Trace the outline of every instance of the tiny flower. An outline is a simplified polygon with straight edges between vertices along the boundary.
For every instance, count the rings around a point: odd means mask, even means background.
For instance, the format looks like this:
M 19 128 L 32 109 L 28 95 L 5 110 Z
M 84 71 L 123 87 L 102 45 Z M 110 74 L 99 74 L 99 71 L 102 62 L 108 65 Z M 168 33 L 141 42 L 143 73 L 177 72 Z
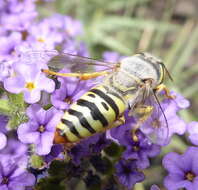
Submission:
M 13 138 L 9 138 L 7 142 L 7 146 L 3 149 L 0 152 L 0 154 L 6 155 L 10 155 L 13 159 L 24 156 L 27 156 L 27 153 L 28 147 L 24 144 L 17 140 Z
M 187 126 L 187 130 L 189 134 L 189 137 L 188 137 L 192 144 L 193 142 L 194 145 L 198 145 L 198 122 L 194 121 L 190 122 Z
M 148 167 L 150 163 L 149 162 L 149 158 L 158 155 L 160 152 L 160 147 L 161 146 L 150 143 L 148 139 L 145 137 L 141 131 L 137 131 L 136 134 L 138 141 L 134 141 L 131 134 L 130 130 L 126 131 L 125 132 L 122 143 L 126 148 L 126 149 L 123 153 L 123 155 L 122 155 L 125 160 L 132 159 L 133 159 L 137 160 L 137 164 L 138 168 L 144 169 Z
M 29 26 L 28 32 L 29 36 L 28 34 L 27 41 L 28 41 L 32 43 L 37 43 L 39 47 L 40 46 L 44 48 L 42 49 L 47 49 L 47 50 L 51 49 L 55 49 L 55 45 L 56 45 L 62 42 L 63 38 L 63 37 L 59 31 L 57 30 L 53 30 L 52 31 L 51 26 L 53 23 L 47 22 L 45 20 L 43 21 L 44 22 L 36 23 L 30 27 Z
M 4 80 L 4 88 L 9 91 L 9 92 L 18 94 L 19 93 L 23 92 L 24 94 L 24 98 L 27 103 L 34 103 L 39 101 L 40 100 L 41 92 L 42 90 L 47 92 L 50 93 L 54 91 L 55 85 L 53 81 L 45 76 L 45 74 L 41 72 L 40 67 L 39 69 L 36 65 L 30 64 L 18 64 L 17 62 L 13 64 L 14 71 L 16 72 L 16 76 L 9 77 Z
M 29 186 L 33 186 L 35 182 L 35 178 L 33 174 L 27 172 L 25 168 L 22 167 L 20 163 L 19 164 L 16 160 L 12 160 L 9 156 L 2 156 L 1 154 L 0 159 L 0 189 L 3 190 L 16 190 L 14 189 L 20 190 L 24 190 Z
M 68 53 L 75 55 L 78 55 L 87 57 L 89 56 L 88 51 L 84 43 L 80 42 L 80 43 L 75 41 L 72 39 L 67 39 L 65 43 L 63 45 L 63 52 Z
M 81 96 L 91 88 L 91 86 L 93 86 L 91 81 L 80 81 L 78 78 L 74 77 L 68 77 L 62 78 L 64 77 L 58 77 L 58 81 L 60 82 L 60 88 L 55 90 L 52 95 L 51 97 L 51 101 L 54 106 L 59 109 L 64 109 L 62 110 L 68 109 L 70 105 L 74 102 L 79 99 L 80 95 Z M 60 72 L 66 73 L 70 71 L 68 69 L 64 69 Z
M 140 172 L 137 170 L 137 166 L 136 161 L 127 161 L 123 159 L 116 164 L 116 176 L 117 176 L 120 183 L 129 189 L 133 188 L 133 187 L 135 184 L 144 180 L 144 174 Z
M 30 0 L 20 1 L 18 1 L 13 0 L 6 3 L 3 10 L 1 14 L 1 25 L 8 30 L 12 31 L 25 31 L 31 25 L 33 20 L 37 15 L 37 13 L 35 7 L 34 1 Z
M 196 190 L 198 186 L 198 159 L 198 148 L 196 147 L 189 147 L 184 154 L 180 155 L 174 152 L 168 153 L 163 159 L 163 164 L 164 168 L 168 171 L 168 176 L 165 177 L 164 182 L 165 187 L 169 190 L 176 190 L 181 188 L 185 188 L 187 190 Z
M 189 107 L 190 106 L 190 102 L 180 94 L 173 91 L 170 92 L 171 96 L 172 96 L 175 98 L 173 99 L 168 98 L 163 100 L 163 104 L 166 106 L 168 106 L 173 107 L 171 108 L 177 112 L 181 110 L 181 109 L 185 109 Z
M 18 128 L 18 132 L 17 130 L 19 140 L 24 143 L 34 143 L 36 147 L 36 152 L 40 155 L 46 155 L 50 153 L 51 148 L 53 145 L 53 140 L 54 136 L 55 128 L 62 115 L 62 113 L 52 108 L 46 111 L 36 104 L 34 104 L 27 109 L 27 114 L 30 119 L 27 123 L 21 124 Z
M 107 138 L 106 140 L 105 134 L 97 134 L 95 135 L 90 137 L 84 140 L 80 143 L 76 145 L 70 150 L 69 154 L 72 159 L 72 161 L 75 165 L 79 165 L 80 164 L 82 159 L 90 156 L 95 154 L 99 154 L 103 148 L 104 148 L 108 145 L 109 145 L 110 142 Z
M 0 36 L 1 45 L 0 48 L 0 57 L 4 57 L 5 59 L 11 57 L 15 50 L 15 47 L 19 45 L 20 44 L 22 40 L 22 36 L 21 33 L 17 32 L 13 32 L 8 36 Z
M 69 36 L 74 37 L 78 35 L 82 34 L 82 25 L 79 21 L 75 20 L 72 18 L 68 16 L 64 16 L 63 19 L 63 29 L 66 33 Z

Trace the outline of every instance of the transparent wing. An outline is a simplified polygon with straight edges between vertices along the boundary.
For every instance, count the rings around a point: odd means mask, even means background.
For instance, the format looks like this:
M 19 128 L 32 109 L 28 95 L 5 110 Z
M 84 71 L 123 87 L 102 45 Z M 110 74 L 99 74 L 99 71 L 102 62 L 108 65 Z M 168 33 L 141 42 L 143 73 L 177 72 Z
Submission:
M 45 51 L 31 51 L 23 52 L 20 57 L 20 61 L 25 62 L 27 64 L 34 64 L 38 62 L 41 63 L 46 63 L 54 57 L 58 55 L 58 52 L 55 50 L 47 51 L 43 50 Z
M 48 64 L 49 68 L 55 70 L 53 71 L 58 71 L 64 68 L 71 70 L 71 72 L 77 72 L 82 73 L 86 72 L 87 73 L 95 71 L 107 70 L 111 70 L 115 68 L 116 64 L 117 63 L 112 63 L 98 60 L 86 57 L 71 54 L 67 53 L 61 53 L 55 50 L 45 50 L 41 51 L 37 50 L 39 51 L 28 51 L 21 54 L 20 60 L 27 63 L 28 64 L 33 64 L 36 62 L 44 62 Z
M 48 66 L 53 69 L 59 70 L 65 68 L 65 67 L 69 69 L 73 72 L 85 73 L 94 72 L 105 70 L 111 70 L 115 68 L 116 64 L 114 63 L 107 62 L 93 59 L 91 58 L 74 55 L 66 53 L 58 53 L 57 55 L 52 57 L 48 62 Z
M 148 105 L 149 105 L 153 107 L 153 111 L 150 117 L 141 125 L 140 130 L 155 144 L 162 145 L 160 146 L 166 145 L 168 144 L 169 138 L 169 128 L 167 119 L 159 100 L 157 96 L 156 96 L 153 91 L 153 95 L 152 95 L 147 98 L 146 97 L 145 104 Z

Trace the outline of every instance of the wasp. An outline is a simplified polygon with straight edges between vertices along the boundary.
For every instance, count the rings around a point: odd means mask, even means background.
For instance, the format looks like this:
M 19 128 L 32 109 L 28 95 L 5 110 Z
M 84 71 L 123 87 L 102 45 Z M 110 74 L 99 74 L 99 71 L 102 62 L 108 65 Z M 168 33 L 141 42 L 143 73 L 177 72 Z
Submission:
M 57 55 L 52 57 L 52 59 L 48 61 L 49 66 L 55 66 L 63 64 L 67 67 L 74 68 L 73 70 L 78 72 L 64 73 L 55 72 L 51 69 L 42 69 L 42 72 L 52 75 L 63 77 L 77 77 L 81 80 L 90 80 L 95 78 L 102 77 L 102 80 L 87 92 L 79 98 L 76 102 L 72 103 L 69 109 L 65 111 L 65 113 L 56 127 L 55 140 L 54 138 L 55 143 L 75 143 L 95 134 L 106 131 L 108 129 L 119 126 L 125 123 L 124 112 L 129 109 L 129 114 L 138 118 L 137 123 L 134 127 L 133 139 L 136 139 L 135 131 L 139 128 L 141 129 L 141 125 L 150 117 L 153 111 L 154 107 L 153 105 L 148 103 L 151 99 L 157 105 L 164 116 L 166 124 L 167 122 L 159 101 L 157 98 L 157 93 L 163 90 L 168 98 L 172 98 L 169 93 L 169 91 L 164 84 L 165 75 L 167 72 L 171 79 L 171 77 L 162 61 L 149 53 L 141 53 L 121 59 L 118 63 L 111 63 L 107 62 L 65 53 L 58 53 Z M 101 66 L 101 70 L 87 72 L 89 67 L 93 70 L 94 66 Z M 163 138 L 165 139 L 168 135 L 168 126 L 166 125 L 165 133 Z

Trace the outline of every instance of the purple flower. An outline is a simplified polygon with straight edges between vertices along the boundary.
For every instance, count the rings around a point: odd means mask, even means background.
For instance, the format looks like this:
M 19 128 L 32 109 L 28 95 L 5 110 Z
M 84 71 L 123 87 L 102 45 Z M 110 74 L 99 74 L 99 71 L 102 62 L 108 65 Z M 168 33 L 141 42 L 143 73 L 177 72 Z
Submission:
M 132 135 L 130 131 L 128 130 L 129 131 L 125 131 L 125 133 L 123 137 L 122 146 L 123 144 L 126 148 L 126 149 L 122 155 L 125 160 L 132 159 L 133 159 L 137 160 L 137 164 L 138 168 L 144 169 L 148 167 L 149 165 L 149 158 L 158 155 L 160 152 L 160 147 L 161 146 L 150 143 L 146 137 L 145 137 L 141 131 L 137 131 L 136 134 L 138 141 L 134 141 L 132 138 Z
M 165 169 L 169 172 L 168 176 L 165 177 L 164 182 L 165 187 L 169 190 L 176 190 L 180 188 L 184 188 L 188 190 L 193 190 L 197 189 L 198 185 L 198 158 L 198 148 L 196 147 L 189 147 L 184 154 L 180 155 L 174 152 L 168 153 L 163 159 L 163 165 Z
M 18 132 L 17 130 L 19 140 L 24 143 L 34 143 L 36 147 L 36 152 L 40 155 L 48 155 L 53 145 L 53 140 L 54 136 L 55 128 L 58 122 L 59 122 L 62 115 L 62 112 L 58 112 L 53 108 L 50 109 L 46 111 L 36 104 L 34 104 L 27 109 L 27 114 L 30 119 L 27 123 L 21 124 L 18 128 Z
M 0 39 L 2 46 L 0 46 L 0 55 L 1 59 L 4 58 L 4 59 L 8 59 L 12 57 L 14 53 L 15 49 L 15 47 L 19 45 L 20 44 L 22 40 L 22 36 L 21 33 L 17 32 L 12 32 L 12 33 L 8 35 L 10 36 L 0 36 Z
M 7 139 L 5 135 L 5 134 L 0 132 L 0 150 L 4 148 L 5 147 L 7 143 Z
M 23 156 L 27 156 L 27 153 L 28 147 L 24 144 L 17 140 L 13 138 L 9 138 L 7 144 L 7 146 L 3 149 L 0 151 L 0 154 L 6 155 L 10 155 L 13 159 L 18 158 Z
M 72 18 L 68 16 L 64 16 L 63 19 L 63 31 L 65 31 L 68 36 L 74 37 L 78 35 L 82 34 L 82 25 L 79 21 L 75 20 Z
M 127 161 L 123 159 L 124 160 L 120 160 L 116 165 L 116 176 L 117 176 L 120 183 L 129 189 L 133 188 L 133 187 L 135 184 L 144 180 L 144 174 L 140 172 L 137 170 L 137 166 L 136 161 Z
M 0 64 L 0 81 L 2 81 L 7 78 L 11 76 L 13 73 L 13 68 L 12 67 L 13 61 L 9 60 L 11 61 L 2 61 Z
M 30 27 L 29 26 L 28 32 L 29 36 L 28 34 L 27 41 L 29 41 L 31 43 L 37 43 L 38 46 L 42 47 L 42 49 L 47 49 L 47 50 L 51 49 L 55 49 L 55 45 L 56 45 L 62 42 L 63 38 L 63 37 L 59 31 L 57 30 L 53 30 L 51 29 L 51 25 L 53 25 L 53 23 L 47 22 L 45 20 L 38 23 L 36 23 Z
M 67 39 L 65 43 L 63 45 L 63 52 L 68 53 L 75 55 L 78 55 L 87 57 L 89 56 L 88 51 L 84 43 L 83 42 L 79 42 L 81 43 L 75 41 L 72 39 Z
M 111 62 L 114 63 L 112 62 L 117 62 L 121 59 L 121 55 L 116 52 L 107 51 L 103 53 L 103 59 L 106 61 Z
M 0 132 L 5 133 L 7 133 L 6 125 L 7 125 L 9 118 L 8 117 L 4 115 L 0 115 Z
M 55 144 L 57 145 L 53 145 L 49 154 L 47 154 L 44 158 L 47 163 L 48 163 L 59 157 L 60 153 L 63 152 L 63 146 L 59 144 Z
M 0 159 L 0 189 L 3 190 L 16 190 L 14 189 L 21 190 L 25 190 L 27 186 L 33 186 L 35 182 L 35 178 L 33 174 L 28 173 L 25 168 L 22 167 L 21 163 L 19 163 L 15 160 L 13 160 L 8 156 L 2 156 L 1 154 Z
M 24 31 L 31 25 L 33 20 L 37 15 L 36 8 L 35 10 L 35 5 L 33 0 L 25 0 L 23 1 L 14 0 L 7 2 L 4 6 L 4 8 L 1 14 L 1 19 L 0 24 L 7 30 L 11 30 Z
M 7 142 L 7 138 L 5 134 L 3 134 L 7 132 L 6 125 L 8 121 L 8 117 L 3 115 L 0 115 L 0 150 L 4 148 L 6 146 Z
M 80 81 L 78 78 L 74 77 L 68 77 L 62 78 L 64 77 L 58 77 L 58 81 L 60 82 L 60 88 L 54 91 L 51 97 L 51 101 L 54 106 L 59 109 L 68 109 L 71 104 L 77 100 L 81 96 L 90 89 L 92 85 L 91 81 Z M 66 73 L 70 71 L 68 69 L 64 69 L 60 72 Z
M 133 125 L 134 127 L 135 122 L 134 118 L 128 115 L 128 111 L 126 111 L 124 115 L 125 119 L 125 123 L 122 125 L 109 130 L 109 133 L 107 130 L 107 135 L 108 135 L 107 137 L 115 142 L 120 143 L 118 144 L 123 144 L 124 141 L 125 143 L 125 134 L 132 130 Z
M 177 93 L 173 91 L 171 91 L 170 94 L 175 97 L 174 99 L 170 99 L 168 98 L 163 100 L 163 104 L 166 108 L 168 106 L 172 108 L 173 111 L 174 109 L 176 113 L 177 112 L 181 110 L 181 109 L 185 109 L 189 107 L 190 105 L 190 104 L 189 100 L 185 99 L 182 95 Z
M 187 130 L 189 134 L 189 137 L 188 137 L 192 144 L 193 142 L 194 145 L 198 145 L 198 122 L 194 121 L 190 122 L 187 126 Z
M 104 148 L 111 143 L 110 142 L 107 138 L 106 140 L 105 134 L 97 134 L 95 135 L 90 137 L 82 141 L 71 149 L 69 153 L 70 157 L 72 158 L 72 162 L 76 165 L 79 165 L 82 159 L 86 157 L 88 157 L 94 154 L 99 154 L 103 148 Z
M 24 98 L 27 103 L 34 103 L 39 101 L 41 93 L 39 92 L 43 90 L 49 93 L 53 92 L 55 87 L 54 81 L 46 77 L 44 73 L 41 72 L 40 68 L 35 65 L 31 64 L 25 64 L 16 62 L 13 64 L 13 68 L 16 73 L 16 76 L 9 77 L 4 80 L 4 88 L 9 91 L 9 92 L 18 94 L 19 93 L 23 92 L 24 94 Z

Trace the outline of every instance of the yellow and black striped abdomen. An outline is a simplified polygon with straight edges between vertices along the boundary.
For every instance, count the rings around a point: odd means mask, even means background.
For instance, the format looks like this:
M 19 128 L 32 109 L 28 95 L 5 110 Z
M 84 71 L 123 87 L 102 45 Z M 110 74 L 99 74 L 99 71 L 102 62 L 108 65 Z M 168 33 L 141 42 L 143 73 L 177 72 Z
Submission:
M 102 85 L 93 88 L 83 95 L 76 103 L 72 104 L 69 110 L 65 112 L 65 113 L 57 127 L 57 128 L 61 130 L 61 134 L 66 137 L 69 142 L 76 142 L 82 139 L 90 136 L 96 133 L 104 131 L 107 128 L 112 125 L 115 120 L 121 115 L 122 115 L 126 108 L 125 104 L 121 98 L 116 94 L 109 93 Z

